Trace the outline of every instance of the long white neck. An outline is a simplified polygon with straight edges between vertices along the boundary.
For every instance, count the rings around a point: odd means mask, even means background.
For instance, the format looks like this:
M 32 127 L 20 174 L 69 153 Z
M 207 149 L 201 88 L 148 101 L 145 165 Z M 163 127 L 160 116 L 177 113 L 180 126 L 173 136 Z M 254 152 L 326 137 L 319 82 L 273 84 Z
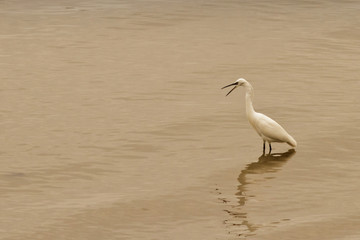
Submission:
M 252 102 L 254 94 L 253 89 L 253 88 L 250 83 L 246 82 L 244 85 L 244 86 L 246 90 L 245 101 L 246 99 L 246 114 L 248 119 L 252 118 L 254 116 L 255 112 L 254 107 L 253 109 L 253 104 Z

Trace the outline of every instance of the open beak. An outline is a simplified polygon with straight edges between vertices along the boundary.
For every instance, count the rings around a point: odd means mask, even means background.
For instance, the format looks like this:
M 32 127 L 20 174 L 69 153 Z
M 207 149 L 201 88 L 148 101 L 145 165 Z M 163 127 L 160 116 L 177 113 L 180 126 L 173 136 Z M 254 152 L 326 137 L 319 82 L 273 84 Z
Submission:
M 222 89 L 232 86 L 236 86 L 234 87 L 228 92 L 226 96 L 228 96 L 238 85 L 238 83 L 236 82 L 231 84 L 230 84 L 226 86 L 222 87 Z

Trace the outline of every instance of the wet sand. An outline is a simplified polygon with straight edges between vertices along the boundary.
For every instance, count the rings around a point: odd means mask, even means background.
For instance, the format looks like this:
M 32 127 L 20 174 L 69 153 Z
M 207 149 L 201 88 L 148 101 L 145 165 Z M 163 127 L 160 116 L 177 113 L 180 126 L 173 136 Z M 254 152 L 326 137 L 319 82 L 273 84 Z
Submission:
M 159 239 L 360 239 L 359 171 L 359 111 L 360 5 L 355 1 L 332 2 L 328 1 L 289 3 L 285 1 L 191 1 L 74 1 L 27 1 L 0 2 L 0 143 L 0 192 L 1 200 L 0 239 Z M 273 144 L 273 153 L 262 155 L 262 142 L 246 120 L 244 90 L 237 90 L 227 97 L 220 88 L 243 76 L 253 85 L 255 92 L 254 109 L 275 119 L 297 140 L 298 146 L 294 151 L 286 144 Z

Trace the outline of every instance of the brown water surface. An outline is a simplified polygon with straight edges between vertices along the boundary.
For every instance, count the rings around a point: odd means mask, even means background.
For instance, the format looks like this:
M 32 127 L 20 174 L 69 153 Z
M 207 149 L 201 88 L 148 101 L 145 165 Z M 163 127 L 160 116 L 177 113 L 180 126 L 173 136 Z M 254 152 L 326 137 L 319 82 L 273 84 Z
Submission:
M 356 1 L 199 1 L 142 1 L 80 0 L 76 1 L 17 0 L 0 2 L 0 209 L 0 239 L 13 239 L 260 239 L 264 240 L 293 239 L 360 239 L 359 91 L 360 59 L 360 3 Z M 251 128 L 245 117 L 244 89 L 237 90 L 227 97 L 221 87 L 240 77 L 246 78 L 255 88 L 254 109 L 270 116 L 283 125 L 299 144 L 295 151 L 284 144 L 274 144 L 272 154 L 262 154 L 262 141 Z

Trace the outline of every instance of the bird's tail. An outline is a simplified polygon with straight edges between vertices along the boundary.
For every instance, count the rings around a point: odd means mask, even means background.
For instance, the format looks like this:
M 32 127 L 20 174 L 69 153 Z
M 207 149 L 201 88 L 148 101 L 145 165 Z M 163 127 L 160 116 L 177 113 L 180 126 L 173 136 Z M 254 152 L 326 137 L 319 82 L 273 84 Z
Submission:
M 288 144 L 293 147 L 296 147 L 297 145 L 297 143 L 294 138 L 289 135 L 289 140 L 288 138 L 287 144 Z

